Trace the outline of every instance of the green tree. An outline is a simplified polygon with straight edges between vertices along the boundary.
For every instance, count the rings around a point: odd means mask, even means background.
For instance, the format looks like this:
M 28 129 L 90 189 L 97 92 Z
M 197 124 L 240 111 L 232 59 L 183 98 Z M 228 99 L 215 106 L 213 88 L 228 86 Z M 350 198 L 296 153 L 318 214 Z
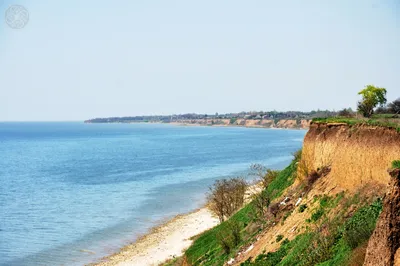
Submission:
M 364 115 L 365 117 L 369 117 L 373 114 L 374 110 L 375 107 L 379 105 L 381 106 L 385 104 L 387 100 L 386 99 L 386 94 L 387 92 L 385 88 L 376 87 L 372 85 L 367 85 L 367 86 L 357 94 L 362 95 L 362 100 L 358 102 L 358 111 Z

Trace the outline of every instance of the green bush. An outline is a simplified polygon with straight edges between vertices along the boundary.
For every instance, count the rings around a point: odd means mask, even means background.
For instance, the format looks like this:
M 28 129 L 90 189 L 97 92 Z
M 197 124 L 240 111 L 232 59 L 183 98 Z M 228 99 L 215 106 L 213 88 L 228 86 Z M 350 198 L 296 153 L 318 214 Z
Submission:
M 315 222 L 319 220 L 324 214 L 324 210 L 323 208 L 319 208 L 317 211 L 313 212 L 310 219 L 311 219 L 311 221 Z
M 291 242 L 287 239 L 285 239 L 281 244 L 280 248 L 275 252 L 269 252 L 266 254 L 262 254 L 258 255 L 254 261 L 255 262 L 251 262 L 250 259 L 245 262 L 240 264 L 242 266 L 248 266 L 252 265 L 257 266 L 274 266 L 279 264 L 283 258 L 287 255 L 288 251 L 292 248 L 292 246 Z
M 282 223 L 291 215 L 293 211 L 287 211 L 283 217 L 282 219 Z
M 278 235 L 276 238 L 276 242 L 280 242 L 283 238 L 283 235 Z
M 232 216 L 228 220 L 205 232 L 200 235 L 193 243 L 185 253 L 189 263 L 192 265 L 222 265 L 228 256 L 223 249 L 221 245 L 220 238 L 218 238 L 223 232 L 227 232 L 229 229 L 229 222 L 236 222 L 239 224 L 241 232 L 245 226 L 251 222 L 251 214 L 253 211 L 253 207 L 251 202 Z
M 269 185 L 266 190 L 267 190 L 268 195 L 270 195 L 270 199 L 272 200 L 282 195 L 283 191 L 291 185 L 292 185 L 296 177 L 297 165 L 297 161 L 295 160 L 297 159 L 293 160 L 291 164 L 283 170 L 279 172 L 279 173 L 276 177 Z
M 400 169 L 400 160 L 396 160 L 392 162 L 392 168 L 395 168 Z
M 345 224 L 342 233 L 343 238 L 349 246 L 353 249 L 368 240 L 374 229 L 375 229 L 376 221 L 382 209 L 382 204 L 381 200 L 378 200 L 369 206 L 362 208 L 353 215 Z
M 299 206 L 299 212 L 301 213 L 305 211 L 306 208 L 307 210 L 307 205 L 305 204 L 303 204 Z

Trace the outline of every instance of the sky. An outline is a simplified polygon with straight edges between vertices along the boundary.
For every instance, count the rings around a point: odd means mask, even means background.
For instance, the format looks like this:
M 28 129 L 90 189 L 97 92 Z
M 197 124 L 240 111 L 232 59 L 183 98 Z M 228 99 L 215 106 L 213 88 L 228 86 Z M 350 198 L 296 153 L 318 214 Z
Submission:
M 400 97 L 400 0 L 251 0 L 247 1 L 225 0 L 180 1 L 150 0 L 143 1 L 121 0 L 46 0 L 0 0 L 0 121 L 77 121 L 98 117 L 191 113 L 221 113 L 247 111 L 292 110 L 309 111 L 313 109 L 338 110 L 347 107 L 355 108 L 360 97 L 356 94 L 368 83 L 387 88 L 389 101 Z M 5 22 L 6 10 L 13 5 L 22 5 L 29 13 L 29 21 L 22 29 L 13 29 Z

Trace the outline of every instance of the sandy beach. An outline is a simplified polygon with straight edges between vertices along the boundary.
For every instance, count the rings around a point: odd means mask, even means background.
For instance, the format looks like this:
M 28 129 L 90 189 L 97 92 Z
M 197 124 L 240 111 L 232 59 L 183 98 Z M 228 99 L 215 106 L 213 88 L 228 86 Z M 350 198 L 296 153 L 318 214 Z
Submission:
M 117 265 L 120 266 L 143 266 L 158 265 L 163 262 L 176 256 L 181 256 L 184 250 L 188 248 L 192 242 L 190 238 L 213 227 L 218 224 L 218 219 L 211 213 L 206 206 L 191 213 L 183 215 L 179 215 L 161 226 L 155 228 L 148 234 L 139 239 L 134 243 L 124 247 L 117 253 L 103 259 L 98 263 L 92 265 L 105 266 Z
M 135 242 L 122 248 L 119 252 L 104 258 L 100 262 L 92 264 L 98 266 L 149 266 L 158 265 L 169 259 L 183 255 L 184 251 L 189 248 L 193 241 L 189 239 L 219 224 L 218 219 L 206 206 L 187 214 L 179 215 L 167 222 L 159 226 L 154 228 L 147 234 L 140 238 Z M 259 192 L 261 183 L 252 183 L 247 189 L 245 195 L 245 203 L 250 202 L 251 196 Z

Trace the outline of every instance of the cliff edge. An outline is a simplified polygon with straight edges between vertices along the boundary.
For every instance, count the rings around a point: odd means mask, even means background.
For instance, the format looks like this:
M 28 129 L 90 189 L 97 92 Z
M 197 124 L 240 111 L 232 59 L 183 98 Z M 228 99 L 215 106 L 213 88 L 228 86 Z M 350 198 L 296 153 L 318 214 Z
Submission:
M 380 185 L 386 186 L 390 180 L 387 170 L 393 161 L 400 159 L 400 134 L 395 130 L 389 128 L 364 125 L 355 125 L 351 126 L 343 123 L 311 123 L 310 128 L 304 139 L 302 154 L 302 158 L 299 168 L 299 176 L 306 175 L 312 171 L 328 165 L 331 169 L 328 182 L 333 186 L 347 190 L 354 191 L 361 186 L 369 184 Z

